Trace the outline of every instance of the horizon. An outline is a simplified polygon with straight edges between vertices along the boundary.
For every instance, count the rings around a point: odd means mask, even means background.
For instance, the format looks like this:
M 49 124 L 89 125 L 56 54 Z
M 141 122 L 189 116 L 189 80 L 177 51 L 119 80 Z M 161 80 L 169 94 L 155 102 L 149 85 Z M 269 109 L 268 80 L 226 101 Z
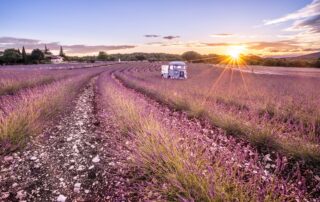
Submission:
M 226 55 L 232 49 L 241 47 L 243 54 L 252 54 L 264 57 L 271 56 L 294 56 L 312 53 L 320 50 L 320 0 L 286 0 L 279 2 L 275 0 L 267 1 L 258 1 L 249 0 L 245 2 L 240 2 L 231 0 L 225 1 L 211 1 L 205 0 L 194 2 L 181 0 L 173 2 L 166 0 L 161 2 L 151 2 L 143 0 L 132 2 L 127 0 L 119 2 L 111 2 L 99 1 L 91 2 L 83 0 L 79 1 L 74 0 L 66 2 L 60 1 L 51 2 L 14 0 L 1 2 L 2 11 L 0 15 L 0 50 L 25 47 L 28 52 L 35 48 L 43 49 L 45 45 L 56 55 L 62 45 L 67 55 L 96 55 L 100 51 L 104 51 L 109 54 L 118 53 L 131 53 L 138 52 L 151 53 L 156 52 L 163 53 L 180 54 L 187 51 L 194 51 L 204 54 L 215 54 Z

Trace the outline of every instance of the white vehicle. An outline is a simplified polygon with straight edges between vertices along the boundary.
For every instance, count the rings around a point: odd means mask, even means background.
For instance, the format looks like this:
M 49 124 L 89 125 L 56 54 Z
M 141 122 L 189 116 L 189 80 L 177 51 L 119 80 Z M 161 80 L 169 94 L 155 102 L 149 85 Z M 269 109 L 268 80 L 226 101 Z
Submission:
M 172 61 L 174 62 L 170 62 L 169 65 L 162 65 L 161 68 L 161 74 L 163 78 L 180 79 L 187 79 L 187 66 L 185 62 L 179 61 Z

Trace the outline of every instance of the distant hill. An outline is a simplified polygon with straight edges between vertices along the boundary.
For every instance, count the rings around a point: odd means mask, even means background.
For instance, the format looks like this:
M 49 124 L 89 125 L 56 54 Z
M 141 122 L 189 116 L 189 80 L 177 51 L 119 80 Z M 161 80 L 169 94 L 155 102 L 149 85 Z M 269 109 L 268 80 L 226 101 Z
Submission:
M 320 52 L 315 52 L 317 53 L 313 53 L 299 56 L 295 57 L 291 57 L 287 59 L 316 59 L 320 58 Z

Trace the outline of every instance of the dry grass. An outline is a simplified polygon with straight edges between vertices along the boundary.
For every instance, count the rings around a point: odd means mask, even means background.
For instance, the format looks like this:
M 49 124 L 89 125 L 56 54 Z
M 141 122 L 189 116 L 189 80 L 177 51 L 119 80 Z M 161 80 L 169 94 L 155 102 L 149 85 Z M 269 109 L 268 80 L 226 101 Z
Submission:
M 140 167 L 152 176 L 157 178 L 162 186 L 158 187 L 165 193 L 168 200 L 195 201 L 261 201 L 282 201 L 291 197 L 287 196 L 281 196 L 275 189 L 274 182 L 264 185 L 263 195 L 261 195 L 258 187 L 261 187 L 261 179 L 257 178 L 250 180 L 245 180 L 243 173 L 239 167 L 235 165 L 226 164 L 226 159 L 220 159 L 217 157 L 212 161 L 210 156 L 207 151 L 207 145 L 196 142 L 191 138 L 187 138 L 180 134 L 172 131 L 167 128 L 152 114 L 145 111 L 147 107 L 127 91 L 115 84 L 107 77 L 103 77 L 104 83 L 100 85 L 104 86 L 103 94 L 117 116 L 116 118 L 121 124 L 125 133 L 131 134 L 134 142 L 133 154 L 134 164 Z
M 180 91 L 173 86 L 172 89 L 165 88 L 165 91 L 161 85 L 153 86 L 155 85 L 150 85 L 118 73 L 116 76 L 127 86 L 145 94 L 160 102 L 165 104 L 174 109 L 186 111 L 190 117 L 194 117 L 209 120 L 212 124 L 225 130 L 227 134 L 240 137 L 248 141 L 259 148 L 264 149 L 271 149 L 298 159 L 302 159 L 316 166 L 320 164 L 320 148 L 318 143 L 301 138 L 288 138 L 281 136 L 276 136 L 272 124 L 266 124 L 262 127 L 244 119 L 241 119 L 237 116 L 235 116 L 231 113 L 215 110 L 211 110 L 199 100 L 191 98 L 191 94 L 176 93 Z M 230 103 L 238 108 L 246 110 L 247 106 L 239 103 L 233 100 L 229 101 L 219 98 L 220 102 L 225 102 Z M 263 113 L 266 113 L 270 116 L 274 116 L 275 110 L 272 106 L 267 105 Z M 300 149 L 296 149 L 298 144 Z
M 94 75 L 94 72 L 88 73 L 59 81 L 46 85 L 39 86 L 32 89 L 28 89 L 13 96 L 1 98 L 1 105 L 2 111 L 0 111 L 0 142 L 2 148 L 0 152 L 8 152 L 24 145 L 30 136 L 40 133 L 45 126 L 54 119 L 58 113 L 63 111 L 69 104 L 86 81 Z
M 29 88 L 35 87 L 35 86 L 48 84 L 53 82 L 56 79 L 53 77 L 46 77 L 42 78 L 39 78 L 31 80 L 18 81 L 12 80 L 5 80 L 1 81 L 0 88 L 0 97 L 1 95 L 5 95 L 7 94 L 12 95 L 19 91 L 20 89 Z

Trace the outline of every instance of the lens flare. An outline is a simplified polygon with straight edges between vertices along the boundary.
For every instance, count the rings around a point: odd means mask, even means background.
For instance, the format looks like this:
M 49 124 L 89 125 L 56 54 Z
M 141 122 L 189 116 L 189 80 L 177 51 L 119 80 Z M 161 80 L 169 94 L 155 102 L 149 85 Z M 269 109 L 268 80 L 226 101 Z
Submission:
M 232 59 L 237 60 L 239 59 L 241 54 L 244 52 L 245 48 L 244 46 L 229 46 L 227 50 L 228 55 L 232 58 Z

